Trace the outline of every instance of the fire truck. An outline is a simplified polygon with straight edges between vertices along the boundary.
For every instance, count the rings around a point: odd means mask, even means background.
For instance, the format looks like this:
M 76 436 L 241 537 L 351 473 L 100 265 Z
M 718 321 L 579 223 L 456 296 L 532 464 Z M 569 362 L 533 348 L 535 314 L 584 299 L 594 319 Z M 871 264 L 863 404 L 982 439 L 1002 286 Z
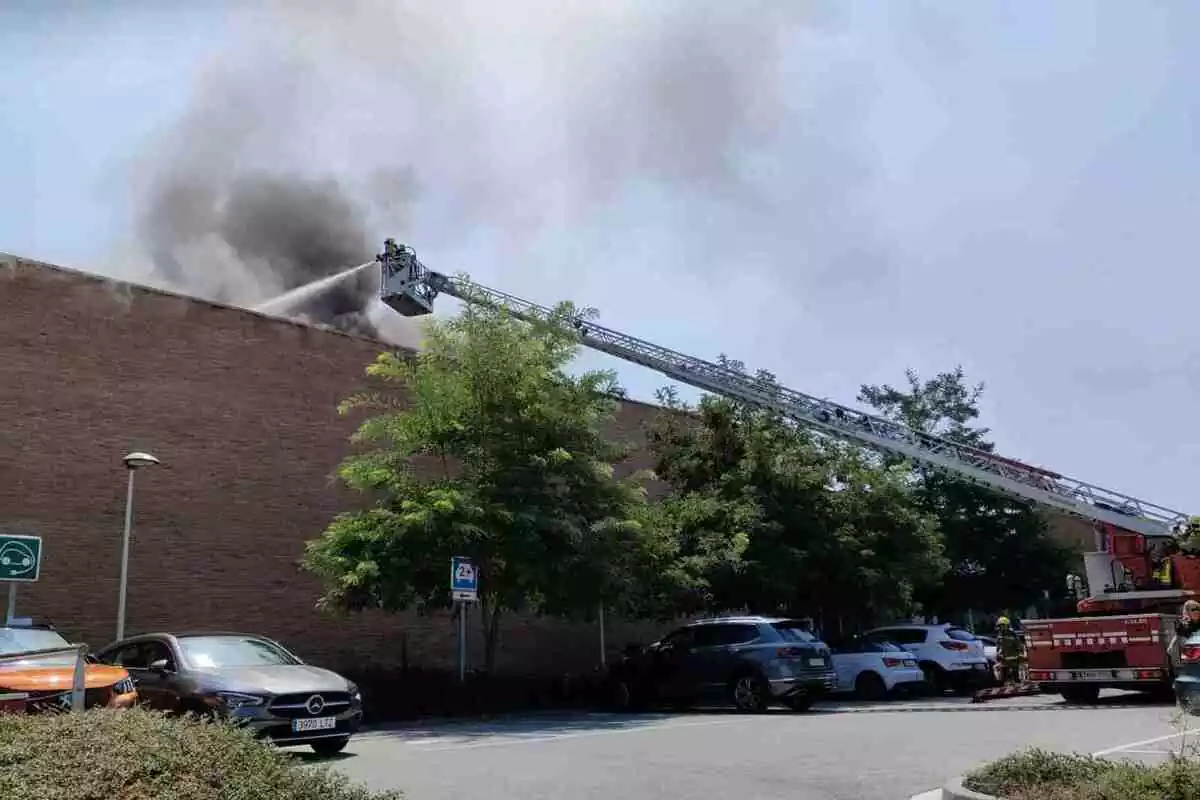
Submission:
M 699 359 L 602 326 L 581 314 L 573 323 L 582 345 L 647 368 L 684 384 L 780 414 L 803 426 L 954 475 L 977 485 L 1091 522 L 1095 533 L 1095 551 L 1085 555 L 1085 576 L 1068 576 L 1079 586 L 1085 577 L 1090 595 L 1078 601 L 1077 617 L 1020 621 L 1026 637 L 1030 679 L 1044 691 L 1059 693 L 1069 702 L 1093 702 L 1103 687 L 1149 691 L 1170 690 L 1174 679 L 1168 649 L 1180 605 L 1200 587 L 1200 557 L 1180 553 L 1179 540 L 1190 519 L 1183 513 L 1037 467 L 948 440 L 750 375 L 730 365 Z M 436 297 L 443 293 L 468 303 L 505 307 L 514 316 L 532 321 L 548 319 L 550 309 L 460 277 L 453 277 L 425 268 L 412 248 L 389 238 L 377 260 L 381 269 L 380 298 L 404 317 L 431 314 Z M 1183 658 L 1200 660 L 1200 650 L 1185 649 Z

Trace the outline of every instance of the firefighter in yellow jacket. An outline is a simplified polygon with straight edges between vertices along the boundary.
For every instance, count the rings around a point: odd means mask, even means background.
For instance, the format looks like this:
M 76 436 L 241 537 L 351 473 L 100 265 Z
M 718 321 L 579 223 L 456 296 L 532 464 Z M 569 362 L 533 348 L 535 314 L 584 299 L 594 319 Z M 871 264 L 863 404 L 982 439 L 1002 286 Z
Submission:
M 1019 683 L 1020 665 L 1025 655 L 1024 643 L 1019 635 L 1012 629 L 1010 621 L 1007 617 L 1001 616 L 996 622 L 997 657 L 1000 665 L 1000 682 L 1006 684 Z

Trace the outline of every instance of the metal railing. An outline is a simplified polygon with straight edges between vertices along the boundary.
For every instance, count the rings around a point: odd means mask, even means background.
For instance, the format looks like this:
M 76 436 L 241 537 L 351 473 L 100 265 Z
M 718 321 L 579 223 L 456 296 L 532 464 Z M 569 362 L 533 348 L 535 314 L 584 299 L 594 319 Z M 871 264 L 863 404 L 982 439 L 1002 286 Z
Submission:
M 13 654 L 0 655 L 0 682 L 2 682 L 3 664 L 24 661 L 67 654 L 75 654 L 75 661 L 70 692 L 70 711 L 83 711 L 85 706 L 86 680 L 86 658 L 89 647 L 85 644 L 74 644 L 67 647 L 50 648 Z M 12 693 L 0 694 L 0 700 L 6 699 L 15 700 L 28 698 L 27 693 Z M 14 697 L 13 694 L 25 694 L 27 697 Z

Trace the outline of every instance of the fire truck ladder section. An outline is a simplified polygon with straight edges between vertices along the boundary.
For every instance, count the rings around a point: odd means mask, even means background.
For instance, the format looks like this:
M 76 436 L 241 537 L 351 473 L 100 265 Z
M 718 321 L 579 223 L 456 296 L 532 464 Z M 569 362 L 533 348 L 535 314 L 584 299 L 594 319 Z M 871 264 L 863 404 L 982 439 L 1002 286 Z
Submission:
M 648 368 L 688 385 L 784 415 L 797 423 L 938 469 L 999 492 L 1044 505 L 1069 514 L 1151 536 L 1167 536 L 1187 515 L 1094 485 L 950 441 L 835 403 L 810 396 L 722 365 L 689 356 L 578 318 L 574 323 L 585 346 Z M 552 312 L 547 308 L 459 277 L 453 278 L 426 268 L 417 258 L 414 249 L 388 239 L 378 260 L 381 265 L 381 300 L 405 317 L 431 314 L 436 295 L 447 294 L 468 303 L 505 307 L 516 317 L 528 320 L 546 320 Z

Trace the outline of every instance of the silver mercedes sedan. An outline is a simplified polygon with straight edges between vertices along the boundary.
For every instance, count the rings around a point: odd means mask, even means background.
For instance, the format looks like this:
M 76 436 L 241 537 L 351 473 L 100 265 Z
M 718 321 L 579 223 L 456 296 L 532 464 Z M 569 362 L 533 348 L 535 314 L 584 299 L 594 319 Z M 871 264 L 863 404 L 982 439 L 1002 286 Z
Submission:
M 95 654 L 100 662 L 124 667 L 132 677 L 142 704 L 163 711 L 221 717 L 245 725 L 273 743 L 284 746 L 309 745 L 319 756 L 341 753 L 361 724 L 363 713 L 361 693 L 354 683 L 331 671 L 304 663 L 279 643 L 256 634 L 224 633 L 156 633 L 140 635 L 110 644 Z

